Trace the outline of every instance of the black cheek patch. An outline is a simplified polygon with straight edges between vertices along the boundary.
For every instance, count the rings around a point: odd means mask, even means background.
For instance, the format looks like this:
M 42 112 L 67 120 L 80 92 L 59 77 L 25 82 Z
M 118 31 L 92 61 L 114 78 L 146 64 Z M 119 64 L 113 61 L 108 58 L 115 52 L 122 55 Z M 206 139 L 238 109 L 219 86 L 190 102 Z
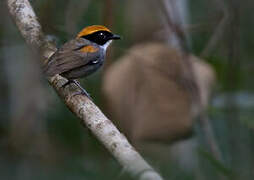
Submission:
M 97 32 L 84 36 L 80 37 L 96 43 L 100 45 L 104 45 L 108 40 L 110 40 L 113 35 L 113 34 L 107 31 L 97 31 Z M 102 33 L 103 33 L 103 35 L 99 35 Z

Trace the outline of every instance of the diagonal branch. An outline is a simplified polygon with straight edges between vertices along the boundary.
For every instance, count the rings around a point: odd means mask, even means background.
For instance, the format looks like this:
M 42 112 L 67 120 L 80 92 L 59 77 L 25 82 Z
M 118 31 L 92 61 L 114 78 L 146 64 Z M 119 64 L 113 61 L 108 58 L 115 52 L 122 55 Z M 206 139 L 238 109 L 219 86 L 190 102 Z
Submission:
M 83 124 L 89 128 L 92 132 L 110 152 L 123 167 L 125 171 L 136 177 L 140 180 L 163 180 L 144 159 L 134 149 L 123 135 L 116 128 L 109 119 L 107 119 L 97 106 L 84 95 L 72 96 L 80 90 L 74 85 L 69 86 L 63 89 L 62 85 L 68 81 L 59 75 L 47 79 L 49 82 L 69 109 L 79 118 L 80 118 Z M 30 47 L 39 51 L 42 56 L 43 61 L 46 61 L 56 50 L 55 46 L 44 40 L 44 36 L 41 30 L 41 27 L 31 6 L 28 0 L 7 0 L 9 11 L 15 22 L 20 32 Z

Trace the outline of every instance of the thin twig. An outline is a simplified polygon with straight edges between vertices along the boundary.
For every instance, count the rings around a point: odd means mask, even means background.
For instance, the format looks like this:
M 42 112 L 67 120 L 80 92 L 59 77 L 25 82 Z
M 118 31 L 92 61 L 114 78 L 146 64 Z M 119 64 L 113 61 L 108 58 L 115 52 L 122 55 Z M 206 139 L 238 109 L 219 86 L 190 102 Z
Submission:
M 87 126 L 123 167 L 125 171 L 141 180 L 163 180 L 160 176 L 134 149 L 127 140 L 117 129 L 111 122 L 89 98 L 83 95 L 72 96 L 73 94 L 78 92 L 78 88 L 74 85 L 64 88 L 61 86 L 68 81 L 59 75 L 55 75 L 54 77 L 48 79 L 49 83 L 50 83 L 67 106 L 76 116 L 80 118 L 83 124 Z M 7 0 L 9 10 L 20 32 L 29 46 L 40 51 L 43 57 L 47 59 L 55 52 L 56 48 L 52 45 L 44 40 L 44 36 L 41 30 L 41 27 L 31 6 L 28 0 Z
M 166 21 L 168 24 L 168 26 L 175 35 L 178 41 L 179 45 L 181 49 L 184 53 L 187 52 L 187 53 L 190 51 L 188 46 L 187 43 L 185 32 L 184 33 L 182 26 L 181 28 L 180 19 L 179 15 L 176 9 L 175 8 L 177 7 L 172 7 L 173 6 L 175 6 L 176 5 L 167 0 L 160 0 L 159 2 L 163 13 L 165 14 Z M 171 7 L 171 9 L 174 9 L 174 12 L 170 12 L 172 11 L 168 8 Z
M 189 54 L 189 49 L 187 45 L 185 34 L 183 29 L 178 22 L 181 20 L 177 19 L 176 20 L 173 18 L 179 18 L 179 14 L 177 12 L 176 7 L 169 9 L 168 5 L 169 6 L 174 6 L 174 4 L 170 1 L 172 0 L 160 0 L 162 10 L 163 10 L 166 17 L 169 28 L 175 33 L 179 42 L 180 47 L 182 51 L 182 59 L 184 64 L 183 68 L 185 68 L 183 72 L 184 73 L 186 73 L 186 77 L 197 80 L 194 73 L 192 63 L 190 62 L 188 54 Z M 200 89 L 198 86 L 197 82 L 191 85 L 185 84 L 190 87 L 190 93 L 193 99 L 193 101 L 197 102 L 199 105 L 200 110 L 199 111 L 200 122 L 204 131 L 205 136 L 207 140 L 212 153 L 215 157 L 217 160 L 221 160 L 221 153 L 212 128 L 207 114 L 206 111 L 206 106 L 208 105 L 203 103 L 200 94 Z M 211 38 L 211 45 L 208 45 L 208 50 L 210 51 L 214 46 L 217 42 L 219 36 L 216 35 L 214 38 Z M 215 0 L 220 4 L 224 10 L 225 12 L 225 4 L 222 2 L 218 2 L 222 0 Z M 167 3 L 171 2 L 171 4 Z M 169 11 L 171 10 L 172 12 Z
M 228 23 L 230 18 L 230 14 L 228 8 L 227 8 L 225 3 L 224 0 L 215 0 L 215 3 L 220 7 L 223 12 L 223 17 L 212 36 L 204 49 L 200 56 L 203 57 L 203 58 L 208 56 L 214 49 L 223 35 Z M 200 120 L 201 124 L 202 125 L 205 132 L 206 137 L 207 141 L 212 153 L 217 160 L 222 162 L 223 160 L 221 151 L 218 145 L 218 143 L 216 139 L 210 122 L 208 117 L 206 113 L 202 113 L 201 116 Z M 223 179 L 223 177 L 221 177 L 219 178 Z
M 215 2 L 221 9 L 223 13 L 223 16 L 221 20 L 217 26 L 214 33 L 213 34 L 209 40 L 206 46 L 202 52 L 201 52 L 200 56 L 203 57 L 203 58 L 208 56 L 215 48 L 219 41 L 222 37 L 228 24 L 230 20 L 230 14 L 228 9 L 224 1 L 222 0 L 215 0 Z

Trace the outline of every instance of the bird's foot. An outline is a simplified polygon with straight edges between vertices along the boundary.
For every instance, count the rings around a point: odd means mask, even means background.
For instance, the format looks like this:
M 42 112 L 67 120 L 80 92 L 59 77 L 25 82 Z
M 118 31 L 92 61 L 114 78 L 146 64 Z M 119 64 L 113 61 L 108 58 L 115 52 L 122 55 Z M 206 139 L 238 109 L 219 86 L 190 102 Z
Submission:
M 74 80 L 69 80 L 64 84 L 63 83 L 62 88 L 65 88 L 66 86 L 72 84 L 70 83 L 74 83 Z
M 77 80 L 68 80 L 68 82 L 67 82 L 61 87 L 64 88 L 68 85 L 72 83 L 73 83 L 81 89 L 81 92 L 77 92 L 72 95 L 72 96 L 81 95 L 85 95 L 91 100 L 92 100 L 91 96 L 89 94 L 80 84 Z

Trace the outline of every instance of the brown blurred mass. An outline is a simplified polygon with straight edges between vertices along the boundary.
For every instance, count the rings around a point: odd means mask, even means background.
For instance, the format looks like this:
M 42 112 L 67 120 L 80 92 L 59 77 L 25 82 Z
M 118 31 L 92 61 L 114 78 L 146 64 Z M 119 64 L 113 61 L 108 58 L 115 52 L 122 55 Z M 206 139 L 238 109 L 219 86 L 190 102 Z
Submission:
M 103 91 L 106 99 L 108 111 L 115 122 L 121 129 L 126 136 L 132 141 L 136 143 L 142 141 L 171 142 L 177 139 L 183 138 L 192 133 L 193 120 L 207 104 L 211 86 L 214 81 L 214 72 L 210 66 L 193 55 L 183 56 L 180 51 L 162 44 L 156 43 L 147 43 L 132 47 L 127 53 L 108 69 L 104 76 Z M 187 67 L 189 63 L 184 63 L 184 58 L 188 58 L 191 66 Z M 193 97 L 198 92 L 201 99 Z M 193 65 L 194 77 L 191 69 Z M 195 85 L 197 91 L 193 92 Z

